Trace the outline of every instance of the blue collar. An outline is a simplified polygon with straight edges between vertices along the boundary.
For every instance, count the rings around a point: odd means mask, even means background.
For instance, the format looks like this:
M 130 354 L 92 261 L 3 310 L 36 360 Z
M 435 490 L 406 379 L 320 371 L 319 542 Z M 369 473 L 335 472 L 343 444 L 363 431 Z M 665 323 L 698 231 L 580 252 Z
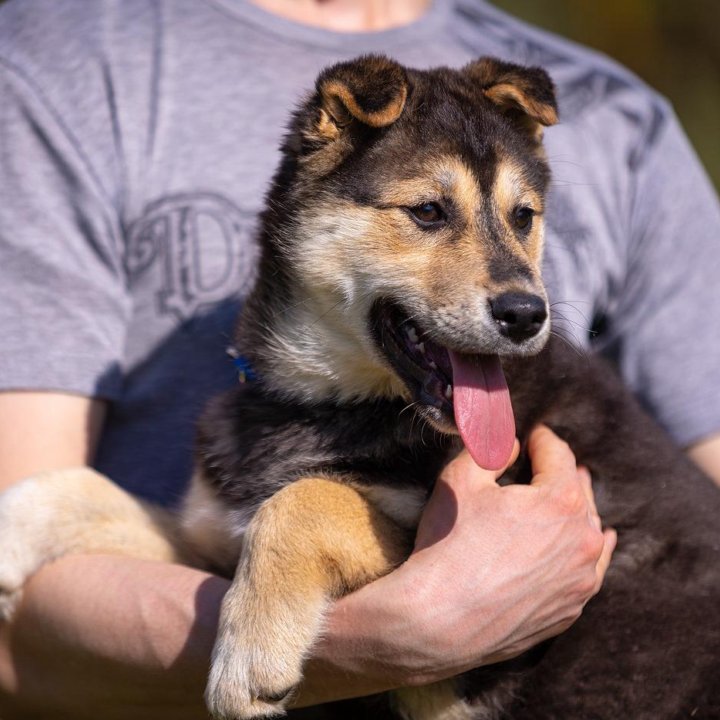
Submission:
M 257 381 L 258 377 L 250 362 L 246 357 L 239 354 L 235 348 L 231 347 L 226 350 L 232 359 L 233 365 L 237 368 L 238 374 L 239 383 L 247 383 Z

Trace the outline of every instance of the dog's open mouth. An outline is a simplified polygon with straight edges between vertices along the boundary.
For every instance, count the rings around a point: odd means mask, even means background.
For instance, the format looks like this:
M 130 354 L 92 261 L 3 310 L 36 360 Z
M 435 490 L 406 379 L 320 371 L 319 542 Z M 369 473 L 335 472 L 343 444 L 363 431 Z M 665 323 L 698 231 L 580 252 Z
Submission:
M 396 303 L 389 301 L 380 301 L 373 307 L 372 320 L 376 342 L 400 378 L 409 390 L 422 413 L 439 429 L 457 428 L 466 447 L 477 464 L 488 469 L 500 469 L 506 465 L 512 452 L 515 436 L 514 418 L 508 389 L 498 355 L 470 355 L 457 352 L 433 342 L 425 331 Z

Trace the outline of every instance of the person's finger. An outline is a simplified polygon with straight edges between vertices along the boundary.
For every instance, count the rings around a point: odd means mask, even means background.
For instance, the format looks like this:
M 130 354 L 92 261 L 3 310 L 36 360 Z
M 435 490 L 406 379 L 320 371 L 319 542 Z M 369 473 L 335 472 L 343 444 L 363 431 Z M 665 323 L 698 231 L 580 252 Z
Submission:
M 577 469 L 578 478 L 584 493 L 590 505 L 595 509 L 594 494 L 592 490 L 592 478 L 588 468 L 580 464 Z
M 520 444 L 518 439 L 516 437 L 511 455 L 504 468 L 495 472 L 496 479 L 499 479 L 509 468 L 513 466 L 519 456 L 520 452 Z
M 598 513 L 592 487 L 592 480 L 589 470 L 583 466 L 579 466 L 577 470 L 577 476 L 588 505 L 588 515 L 591 522 L 598 530 L 602 529 L 602 522 Z
M 474 484 L 495 484 L 495 473 L 491 471 L 480 468 L 473 460 L 467 450 L 463 450 L 445 466 L 440 475 L 440 480 L 445 482 L 451 486 L 455 486 L 464 481 L 472 482 Z
M 533 476 L 532 484 L 538 485 L 545 482 L 571 479 L 575 480 L 576 472 L 576 462 L 575 457 L 568 445 L 546 426 L 541 425 L 533 429 L 528 440 L 528 450 L 532 466 Z
M 613 553 L 617 544 L 617 532 L 613 529 L 606 529 L 603 533 L 605 537 L 605 543 L 600 557 L 596 565 L 596 575 L 597 577 L 594 595 L 599 591 L 611 561 Z

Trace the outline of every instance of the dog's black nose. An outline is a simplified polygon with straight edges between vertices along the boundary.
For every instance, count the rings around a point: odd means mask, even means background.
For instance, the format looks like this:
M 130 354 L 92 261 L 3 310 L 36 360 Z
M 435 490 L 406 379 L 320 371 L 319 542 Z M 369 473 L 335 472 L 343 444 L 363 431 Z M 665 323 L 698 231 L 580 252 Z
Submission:
M 490 300 L 492 314 L 499 327 L 501 333 L 515 342 L 520 342 L 533 337 L 540 331 L 547 318 L 547 309 L 544 299 L 536 295 L 519 292 L 506 292 Z

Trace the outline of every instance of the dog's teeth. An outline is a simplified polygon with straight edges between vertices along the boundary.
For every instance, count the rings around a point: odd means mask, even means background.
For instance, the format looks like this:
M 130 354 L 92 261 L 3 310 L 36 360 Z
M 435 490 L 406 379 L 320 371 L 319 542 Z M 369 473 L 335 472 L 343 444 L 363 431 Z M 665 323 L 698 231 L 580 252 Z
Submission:
M 421 354 L 425 354 L 425 348 L 424 343 L 417 343 L 415 346 L 416 350 L 418 350 Z
M 452 399 L 453 395 L 453 389 L 451 385 L 448 385 L 445 390 L 445 396 L 448 400 Z
M 416 331 L 414 327 L 410 326 L 406 329 L 406 333 L 410 341 L 414 343 L 418 343 L 418 336 Z
M 437 369 L 437 365 L 436 364 L 433 360 L 429 360 L 429 365 L 431 369 L 435 370 Z

